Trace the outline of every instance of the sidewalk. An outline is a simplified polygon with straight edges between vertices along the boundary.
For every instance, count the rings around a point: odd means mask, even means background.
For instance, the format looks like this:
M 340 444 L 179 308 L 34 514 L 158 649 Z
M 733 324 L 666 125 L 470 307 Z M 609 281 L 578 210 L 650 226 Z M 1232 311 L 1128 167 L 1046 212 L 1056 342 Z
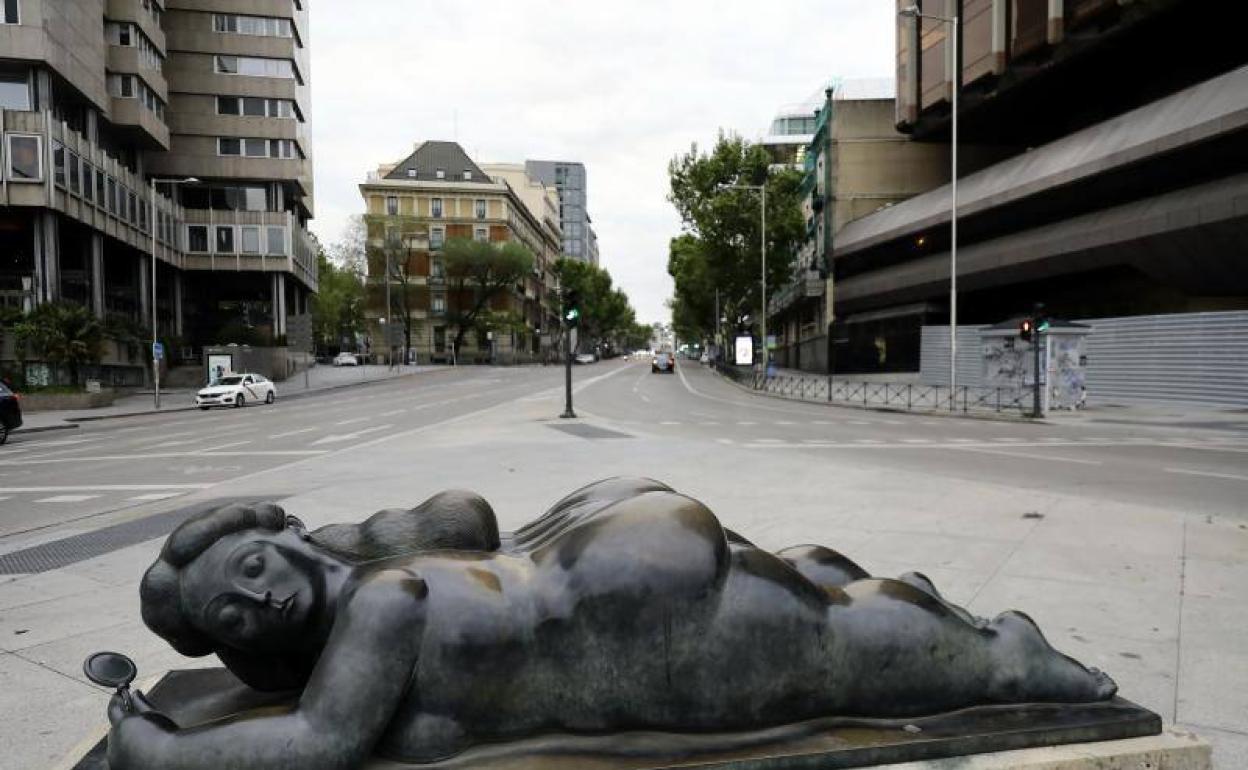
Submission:
M 142 391 L 116 399 L 113 405 L 96 409 L 43 411 L 24 413 L 24 426 L 13 434 L 75 428 L 78 422 L 139 415 L 193 410 L 194 389 L 161 390 L 161 410 L 154 409 L 154 396 L 151 390 Z M 373 365 L 353 367 L 336 367 L 321 365 L 308 370 L 306 384 L 303 372 L 277 384 L 278 399 L 297 398 L 305 394 L 392 379 L 405 376 L 449 369 L 445 366 L 411 366 L 390 368 L 384 365 Z

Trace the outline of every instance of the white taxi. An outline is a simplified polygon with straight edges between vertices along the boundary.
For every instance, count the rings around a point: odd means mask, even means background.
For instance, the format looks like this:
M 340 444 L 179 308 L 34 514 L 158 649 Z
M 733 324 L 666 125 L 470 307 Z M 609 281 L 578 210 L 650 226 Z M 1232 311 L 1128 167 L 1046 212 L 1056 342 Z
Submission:
M 258 374 L 246 373 L 225 375 L 212 384 L 196 393 L 195 405 L 203 411 L 213 407 L 232 407 L 239 408 L 251 403 L 273 404 L 276 398 L 276 388 L 273 382 Z

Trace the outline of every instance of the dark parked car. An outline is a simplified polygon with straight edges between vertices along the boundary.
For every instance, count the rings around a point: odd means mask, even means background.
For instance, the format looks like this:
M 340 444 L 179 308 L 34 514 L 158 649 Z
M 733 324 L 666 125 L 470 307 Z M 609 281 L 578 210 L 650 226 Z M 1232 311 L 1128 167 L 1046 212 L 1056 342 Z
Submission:
M 674 356 L 668 352 L 657 352 L 652 359 L 652 373 L 673 373 L 675 365 Z
M 7 441 L 8 434 L 22 425 L 22 417 L 18 396 L 1 382 L 0 385 L 0 446 Z

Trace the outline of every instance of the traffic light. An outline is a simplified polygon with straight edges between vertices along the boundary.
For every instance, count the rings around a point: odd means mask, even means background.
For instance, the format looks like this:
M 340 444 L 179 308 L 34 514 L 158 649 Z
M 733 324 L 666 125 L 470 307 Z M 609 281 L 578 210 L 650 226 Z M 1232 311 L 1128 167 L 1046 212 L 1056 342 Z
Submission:
M 574 328 L 578 326 L 581 315 L 580 302 L 580 296 L 578 291 L 570 289 L 565 292 L 563 305 L 564 319 L 569 328 Z
M 1037 333 L 1044 333 L 1048 331 L 1050 327 L 1050 319 L 1046 316 L 1041 316 L 1035 319 L 1035 329 Z
M 1034 320 L 1031 318 L 1023 318 L 1019 325 L 1019 335 L 1022 340 L 1027 342 L 1031 341 L 1034 332 L 1036 328 Z

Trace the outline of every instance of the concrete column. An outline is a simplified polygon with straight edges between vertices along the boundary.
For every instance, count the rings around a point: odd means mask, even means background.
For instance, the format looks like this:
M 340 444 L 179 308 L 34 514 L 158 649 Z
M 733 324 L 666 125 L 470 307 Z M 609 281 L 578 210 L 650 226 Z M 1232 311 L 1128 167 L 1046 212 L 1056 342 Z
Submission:
M 91 282 L 91 299 L 93 311 L 97 318 L 102 319 L 106 316 L 105 299 L 105 279 L 103 255 L 103 234 L 94 231 L 91 236 L 89 248 L 89 258 Z
M 36 304 L 55 301 L 60 297 L 59 235 L 56 212 L 44 211 L 39 214 L 36 220 L 34 231 L 35 245 L 35 267 L 36 273 L 35 300 Z
M 136 268 L 138 272 L 138 287 L 140 314 L 140 322 L 144 324 L 151 322 L 150 285 L 150 267 L 147 255 L 140 254 L 136 261 Z
M 272 310 L 274 335 L 286 335 L 285 273 L 273 273 L 272 296 Z
M 175 335 L 179 337 L 183 337 L 183 275 L 181 271 L 175 271 L 173 278 L 173 285 L 174 319 Z

